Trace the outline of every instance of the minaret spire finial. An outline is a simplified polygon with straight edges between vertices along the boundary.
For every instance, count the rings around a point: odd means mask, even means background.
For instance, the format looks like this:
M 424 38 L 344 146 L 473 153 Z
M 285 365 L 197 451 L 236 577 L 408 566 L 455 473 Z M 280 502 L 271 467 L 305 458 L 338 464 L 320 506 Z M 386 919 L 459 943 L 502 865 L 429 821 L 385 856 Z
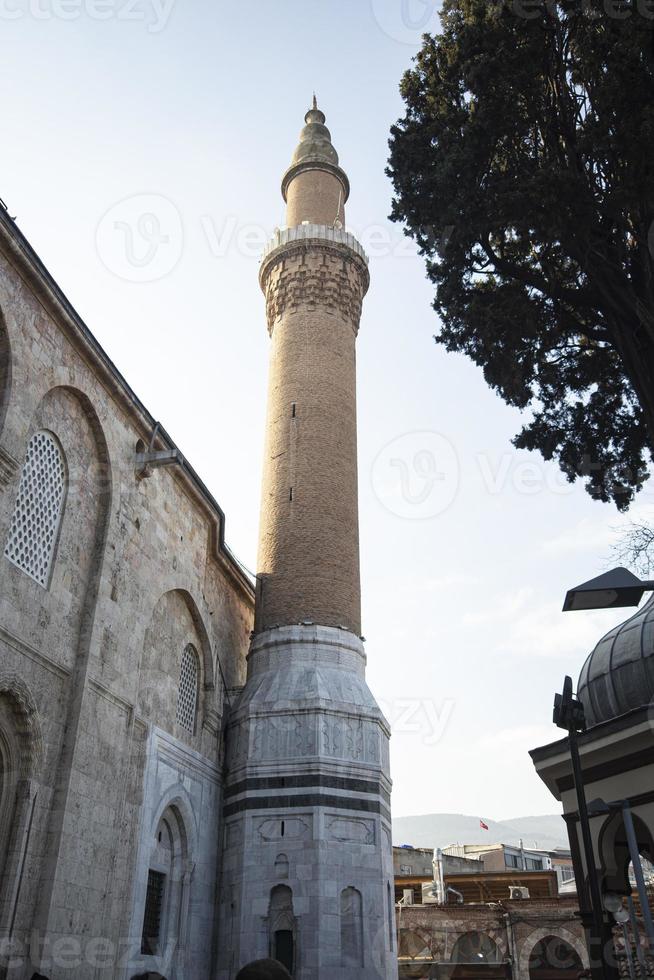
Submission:
M 313 97 L 313 108 L 314 110 L 318 108 L 317 100 L 315 91 L 314 90 Z

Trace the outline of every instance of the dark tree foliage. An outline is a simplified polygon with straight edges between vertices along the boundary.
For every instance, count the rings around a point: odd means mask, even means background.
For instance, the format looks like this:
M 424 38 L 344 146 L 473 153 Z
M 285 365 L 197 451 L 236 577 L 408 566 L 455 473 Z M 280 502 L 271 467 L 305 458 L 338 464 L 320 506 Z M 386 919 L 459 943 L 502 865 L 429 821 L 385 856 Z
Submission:
M 546 459 L 556 459 L 570 481 L 581 475 L 591 496 L 626 508 L 645 480 L 654 440 L 654 0 L 547 0 L 444 0 L 441 34 L 424 37 L 423 47 L 400 85 L 407 113 L 391 130 L 389 173 L 396 189 L 391 219 L 403 222 L 427 259 L 428 275 L 437 287 L 434 305 L 442 324 L 436 340 L 450 350 L 465 353 L 483 368 L 485 379 L 511 405 L 530 412 L 514 442 L 517 447 L 540 451 Z

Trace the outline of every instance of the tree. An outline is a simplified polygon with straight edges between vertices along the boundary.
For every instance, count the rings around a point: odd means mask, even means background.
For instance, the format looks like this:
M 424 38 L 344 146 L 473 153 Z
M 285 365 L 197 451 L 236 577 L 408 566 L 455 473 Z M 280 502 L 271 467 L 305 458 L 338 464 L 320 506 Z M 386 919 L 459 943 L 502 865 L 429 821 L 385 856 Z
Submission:
M 436 286 L 434 306 L 442 321 L 435 339 L 449 350 L 463 352 L 482 368 L 486 380 L 507 403 L 529 413 L 513 444 L 556 460 L 570 481 L 583 476 L 590 496 L 626 508 L 646 479 L 654 438 L 654 0 L 444 0 L 439 36 L 425 35 L 421 50 L 400 84 L 407 114 L 391 130 L 389 168 L 395 191 L 391 219 L 402 222 L 427 259 L 428 276 Z
M 629 523 L 624 529 L 620 529 L 618 538 L 611 548 L 612 564 L 625 564 L 632 567 L 637 573 L 648 576 L 654 564 L 654 526 L 641 520 L 636 520 Z

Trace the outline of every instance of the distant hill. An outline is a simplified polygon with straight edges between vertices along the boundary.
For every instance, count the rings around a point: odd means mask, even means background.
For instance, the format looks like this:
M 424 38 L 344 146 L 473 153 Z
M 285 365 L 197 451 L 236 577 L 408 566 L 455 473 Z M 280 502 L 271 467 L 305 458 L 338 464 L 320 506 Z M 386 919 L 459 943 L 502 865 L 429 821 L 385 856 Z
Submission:
M 522 838 L 526 848 L 553 849 L 557 847 L 569 847 L 565 824 L 561 816 L 555 815 L 530 816 L 497 821 L 481 816 L 489 828 L 488 832 L 480 828 L 480 818 L 461 814 L 440 813 L 424 815 L 393 818 L 393 843 L 397 845 L 408 844 L 418 847 L 444 847 L 450 844 L 500 843 L 515 844 Z

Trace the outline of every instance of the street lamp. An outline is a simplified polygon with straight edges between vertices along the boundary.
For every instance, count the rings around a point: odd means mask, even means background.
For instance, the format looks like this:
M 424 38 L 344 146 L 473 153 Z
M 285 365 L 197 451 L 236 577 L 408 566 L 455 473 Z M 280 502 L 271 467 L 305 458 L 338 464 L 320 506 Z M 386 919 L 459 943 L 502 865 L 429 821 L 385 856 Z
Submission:
M 573 694 L 572 678 L 566 675 L 562 694 L 555 694 L 553 717 L 554 724 L 568 733 L 568 744 L 571 758 L 573 779 L 576 793 L 579 818 L 587 872 L 592 923 L 591 938 L 589 945 L 592 976 L 600 980 L 606 976 L 603 960 L 603 942 L 605 933 L 602 901 L 599 887 L 581 764 L 578 746 L 578 733 L 585 731 L 586 727 L 583 704 Z M 598 947 L 599 956 L 596 957 L 594 946 Z
M 604 910 L 610 910 L 611 897 L 602 901 L 598 879 L 582 770 L 578 745 L 578 734 L 586 730 L 583 705 L 573 696 L 572 679 L 566 676 L 562 693 L 555 696 L 553 721 L 557 726 L 567 731 L 583 846 L 587 873 L 592 925 L 590 949 L 593 976 L 601 977 L 614 972 L 607 964 L 602 965 L 601 947 L 607 932 L 604 921 Z M 618 567 L 567 591 L 563 607 L 564 612 L 571 611 L 638 606 L 645 591 L 654 591 L 654 580 L 642 581 L 626 568 Z M 634 836 L 629 803 L 624 800 L 623 813 L 627 832 Z M 600 945 L 600 960 L 595 960 L 592 947 L 595 943 Z M 647 908 L 648 936 L 654 928 Z M 596 801 L 591 806 L 595 816 L 598 812 Z M 636 859 L 633 864 L 640 870 L 640 862 Z M 630 850 L 633 843 L 630 838 Z
M 654 581 L 642 581 L 626 568 L 618 567 L 572 589 L 567 592 L 562 611 L 573 611 L 604 608 L 618 608 L 639 605 L 644 592 L 654 590 Z

